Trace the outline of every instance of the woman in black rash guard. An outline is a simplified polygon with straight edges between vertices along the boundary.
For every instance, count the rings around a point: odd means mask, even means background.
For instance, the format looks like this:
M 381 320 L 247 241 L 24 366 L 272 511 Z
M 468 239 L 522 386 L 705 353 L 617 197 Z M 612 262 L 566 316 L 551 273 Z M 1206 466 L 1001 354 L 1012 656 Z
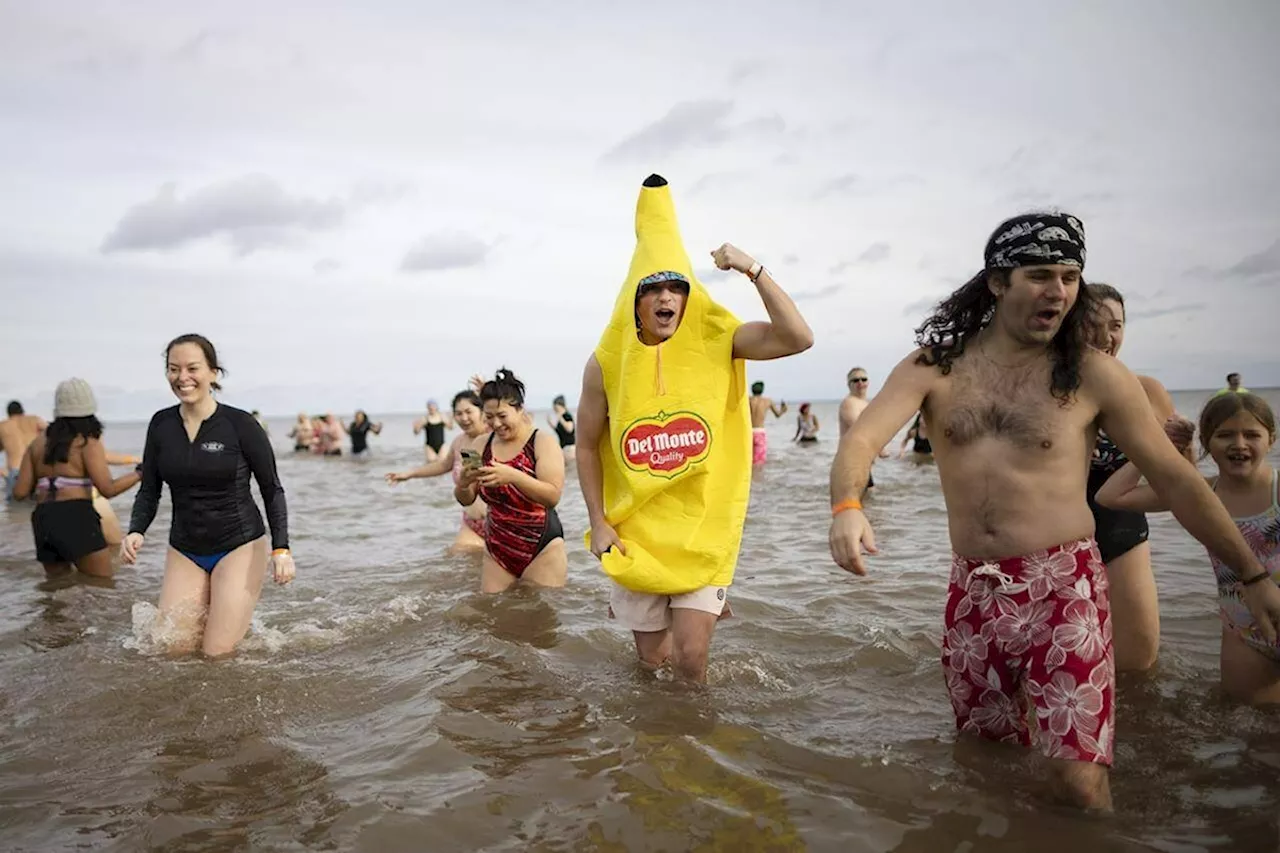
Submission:
M 269 440 L 249 413 L 217 402 L 211 392 L 222 389 L 215 379 L 221 371 L 213 345 L 201 335 L 182 335 L 166 347 L 167 379 L 180 405 L 157 412 L 148 426 L 142 464 L 142 483 L 132 510 L 129 532 L 121 546 L 122 561 L 133 564 L 158 507 L 162 482 L 168 483 L 172 505 L 172 519 L 159 607 L 161 623 L 174 631 L 170 644 L 176 652 L 200 646 L 208 657 L 229 654 L 247 633 L 269 560 L 264 523 L 249 491 L 250 474 L 257 482 L 264 501 L 271 537 L 271 559 L 276 583 L 288 583 L 295 575 L 288 539 L 286 503 Z

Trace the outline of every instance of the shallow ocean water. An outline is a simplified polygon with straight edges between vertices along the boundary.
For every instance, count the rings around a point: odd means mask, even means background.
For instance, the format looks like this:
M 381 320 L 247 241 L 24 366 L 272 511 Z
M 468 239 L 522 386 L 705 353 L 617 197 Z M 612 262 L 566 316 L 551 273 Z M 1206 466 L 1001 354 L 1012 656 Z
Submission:
M 1015 749 L 958 749 L 937 656 L 950 550 L 935 468 L 890 460 L 878 462 L 868 511 L 882 549 L 867 579 L 846 576 L 827 553 L 827 476 L 835 445 L 835 406 L 819 404 L 824 439 L 811 448 L 791 445 L 792 415 L 770 423 L 771 461 L 756 477 L 729 619 L 718 626 L 705 690 L 638 672 L 630 638 L 607 618 L 606 581 L 581 541 L 587 518 L 571 471 L 561 509 L 570 549 L 570 580 L 565 590 L 478 595 L 478 558 L 444 556 L 459 520 L 447 478 L 387 487 L 380 475 L 418 464 L 422 452 L 405 416 L 389 417 L 367 460 L 298 458 L 287 452 L 288 420 L 270 423 L 289 503 L 298 578 L 290 587 L 265 589 L 250 636 L 232 660 L 170 659 L 157 652 L 151 634 L 168 525 L 167 495 L 138 566 L 121 568 L 111 583 L 48 579 L 33 558 L 27 507 L 0 509 L 0 830 L 7 850 L 574 850 L 645 851 L 1280 850 L 1280 716 L 1231 705 L 1217 691 L 1218 626 L 1212 577 L 1204 550 L 1167 515 L 1151 518 L 1163 620 L 1161 660 L 1150 675 L 1120 677 L 1113 789 L 1118 813 L 1098 820 L 1044 804 L 1032 759 Z M 109 424 L 105 439 L 114 451 L 138 452 L 146 424 Z M 1179 394 L 1178 409 L 1194 416 L 1205 394 Z M 133 502 L 131 492 L 111 502 L 123 520 Z

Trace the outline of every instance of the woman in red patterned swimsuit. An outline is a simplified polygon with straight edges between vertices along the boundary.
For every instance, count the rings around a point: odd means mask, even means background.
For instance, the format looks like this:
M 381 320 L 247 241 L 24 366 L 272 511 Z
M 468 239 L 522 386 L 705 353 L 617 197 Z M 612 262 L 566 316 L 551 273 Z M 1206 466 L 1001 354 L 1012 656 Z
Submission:
M 564 586 L 568 567 L 563 532 L 555 507 L 561 498 L 564 480 L 564 457 L 555 434 L 538 432 L 524 412 L 524 385 L 505 368 L 479 390 L 485 418 L 493 433 L 469 443 L 482 455 L 480 468 L 463 467 L 454 495 L 465 508 L 481 497 L 488 507 L 485 534 L 486 549 L 482 564 L 482 592 L 501 592 L 521 580 L 545 587 Z

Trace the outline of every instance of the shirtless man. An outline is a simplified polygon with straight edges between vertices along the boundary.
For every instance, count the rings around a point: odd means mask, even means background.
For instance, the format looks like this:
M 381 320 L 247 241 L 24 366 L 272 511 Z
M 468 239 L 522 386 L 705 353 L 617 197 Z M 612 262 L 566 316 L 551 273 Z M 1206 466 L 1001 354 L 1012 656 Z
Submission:
M 870 402 L 867 397 L 869 380 L 866 370 L 861 367 L 854 367 L 848 372 L 847 379 L 848 393 L 841 403 L 839 409 L 839 436 L 843 437 L 863 413 Z M 874 478 L 869 473 L 865 489 L 868 490 L 875 487 Z M 886 458 L 890 455 L 883 447 L 879 454 L 879 458 Z
M 766 415 L 771 412 L 777 419 L 787 412 L 787 406 L 784 400 L 779 406 L 774 404 L 771 398 L 763 396 L 765 386 L 763 382 L 757 382 L 752 385 L 749 403 L 753 435 L 753 465 L 763 464 L 767 459 L 767 435 L 764 428 Z
M 9 402 L 7 409 L 7 419 L 0 422 L 0 448 L 5 452 L 5 497 L 8 502 L 12 500 L 13 487 L 16 482 L 22 459 L 29 445 L 47 426 L 46 422 L 37 416 L 25 414 L 22 404 L 16 400 Z
M 1187 529 L 1247 581 L 1264 571 L 1205 481 L 1165 436 L 1136 377 L 1118 361 L 1088 347 L 1092 297 L 1080 286 L 1085 256 L 1083 226 L 1071 215 L 1047 213 L 1021 215 L 1000 224 L 986 245 L 984 270 L 945 300 L 917 332 L 918 349 L 899 363 L 880 392 L 842 439 L 831 473 L 831 553 L 837 565 L 859 576 L 867 573 L 863 553 L 878 554 L 873 532 L 857 500 L 877 451 L 919 410 L 934 428 L 931 437 L 948 513 L 953 554 L 942 653 L 945 679 L 959 729 L 988 739 L 1031 746 L 1027 706 L 1034 708 L 1037 747 L 1046 755 L 1058 788 L 1080 806 L 1110 810 L 1109 772 L 1114 728 L 1114 669 L 1106 572 L 1092 536 L 1094 522 L 1085 498 L 1089 459 L 1100 427 L 1138 467 Z M 1260 583 L 1244 587 L 1242 595 L 1265 632 L 1280 629 L 1280 588 Z

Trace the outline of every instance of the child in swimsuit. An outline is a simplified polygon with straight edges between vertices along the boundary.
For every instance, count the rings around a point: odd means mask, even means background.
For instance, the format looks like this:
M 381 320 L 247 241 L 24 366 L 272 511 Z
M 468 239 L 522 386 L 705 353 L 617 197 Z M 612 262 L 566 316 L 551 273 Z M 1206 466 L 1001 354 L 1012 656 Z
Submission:
M 1199 432 L 1205 454 L 1212 457 L 1218 468 L 1218 475 L 1208 480 L 1267 574 L 1252 582 L 1280 584 L 1280 477 L 1266 459 L 1276 439 L 1275 415 L 1264 399 L 1247 392 L 1211 398 L 1200 415 Z M 1222 626 L 1221 675 L 1224 689 L 1233 696 L 1251 704 L 1280 703 L 1280 644 L 1266 641 L 1241 598 L 1243 585 L 1234 572 L 1214 554 L 1208 554 L 1216 577 Z M 1098 491 L 1097 501 L 1104 506 L 1139 512 L 1156 512 L 1168 509 L 1142 481 L 1136 467 L 1130 462 Z

